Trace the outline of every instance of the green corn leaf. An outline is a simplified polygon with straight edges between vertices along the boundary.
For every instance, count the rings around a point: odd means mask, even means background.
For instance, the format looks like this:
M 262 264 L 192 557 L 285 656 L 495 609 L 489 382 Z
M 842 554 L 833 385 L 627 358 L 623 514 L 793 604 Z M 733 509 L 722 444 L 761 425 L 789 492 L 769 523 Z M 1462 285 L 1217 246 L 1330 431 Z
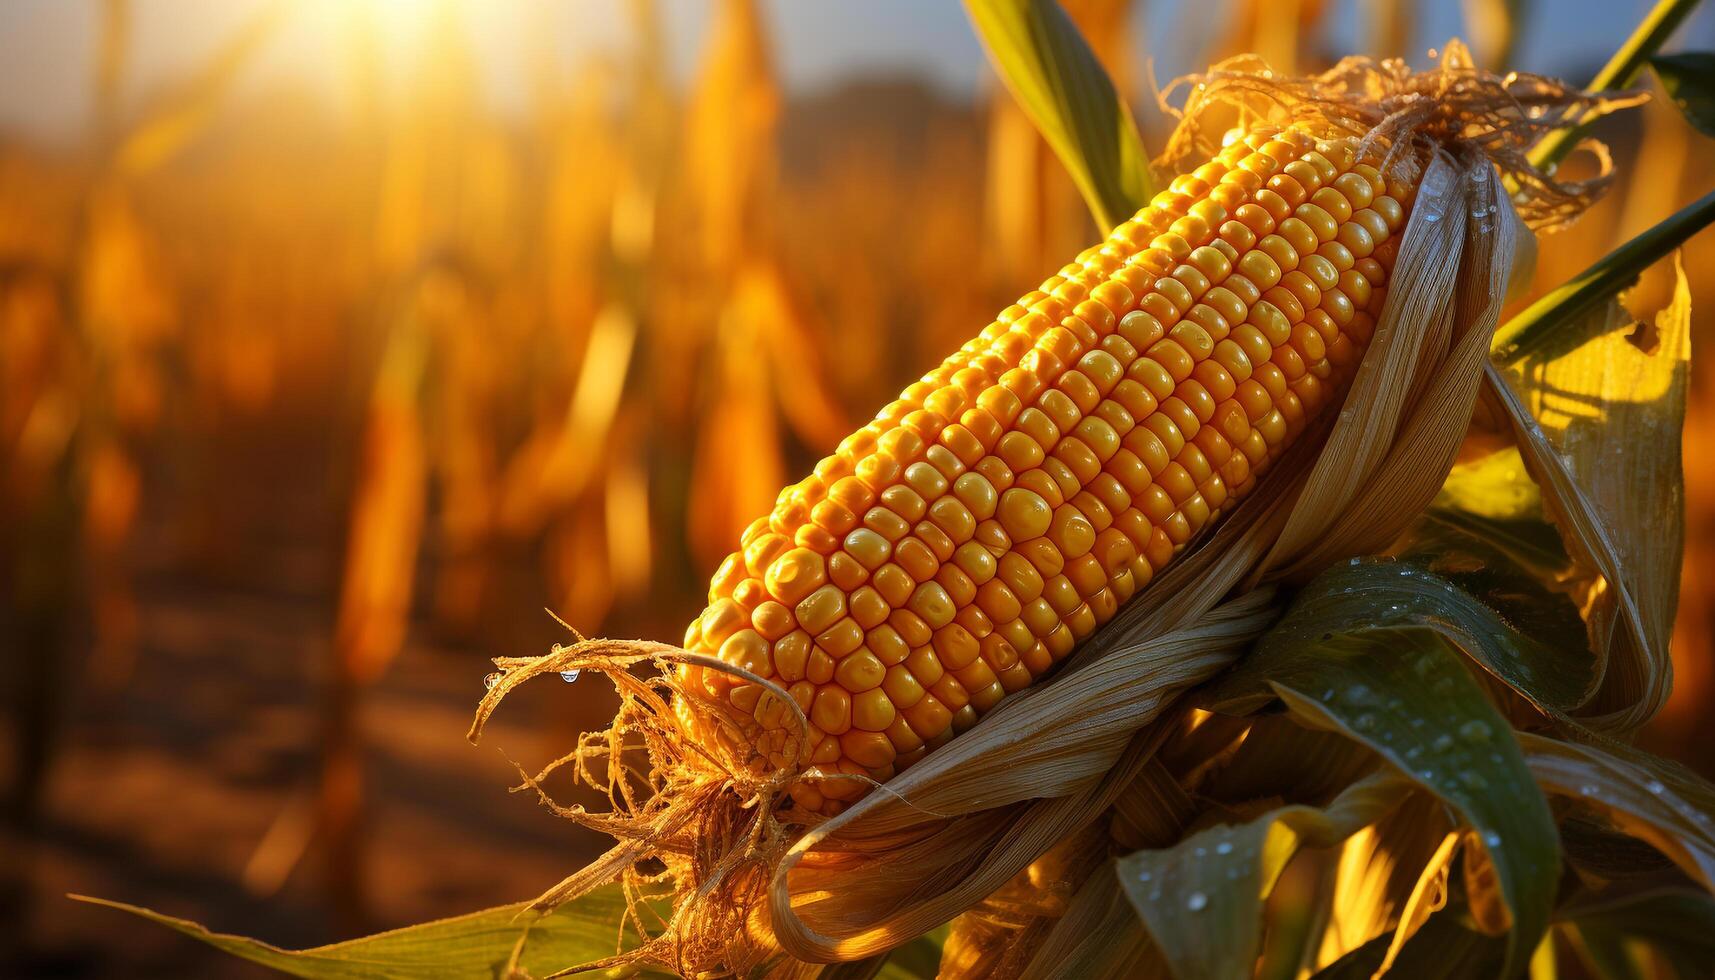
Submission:
M 1075 24 L 1054 0 L 966 0 L 967 10 L 997 72 L 1068 171 L 1103 232 L 1127 220 L 1150 199 L 1154 192 L 1147 154 L 1131 113 Z
M 1570 711 L 1587 698 L 1594 683 L 1594 657 L 1589 648 L 1586 628 L 1572 597 L 1547 585 L 1571 567 L 1553 527 L 1544 520 L 1494 521 L 1448 509 L 1432 509 L 1415 523 L 1399 552 L 1400 560 L 1429 574 L 1418 577 L 1400 577 L 1416 594 L 1411 600 L 1442 607 L 1423 614 L 1432 619 L 1451 614 L 1465 627 L 1442 632 L 1529 701 L 1550 713 Z M 1458 634 L 1477 634 L 1476 646 Z
M 1315 649 L 1320 643 L 1375 630 L 1426 630 L 1453 644 L 1495 677 L 1534 704 L 1561 711 L 1582 701 L 1591 679 L 1591 659 L 1575 609 L 1559 604 L 1532 609 L 1531 601 L 1550 597 L 1539 582 L 1481 539 L 1450 526 L 1419 523 L 1421 539 L 1399 560 L 1358 559 L 1326 570 L 1300 594 L 1291 611 L 1259 645 L 1259 649 Z M 1270 699 L 1267 689 L 1257 688 L 1251 694 L 1258 702 Z M 1478 598 L 1493 595 L 1502 611 Z
M 1715 52 L 1686 52 L 1669 55 L 1659 55 L 1650 59 L 1650 63 L 1668 96 L 1681 111 L 1690 125 L 1706 136 L 1715 136 Z
M 1215 826 L 1190 836 L 1168 849 L 1138 851 L 1117 861 L 1115 871 L 1126 894 L 1178 979 L 1250 975 L 1262 929 L 1263 902 L 1294 854 L 1303 847 L 1331 847 L 1393 810 L 1410 793 L 1410 782 L 1389 769 L 1356 782 L 1325 808 L 1296 805 L 1280 808 L 1246 824 Z
M 1518 478 L 1530 487 L 1528 506 L 1517 508 L 1498 506 L 1492 509 L 1469 506 L 1475 502 L 1468 494 L 1481 493 L 1480 489 L 1450 482 L 1424 515 L 1423 524 L 1432 522 L 1440 527 L 1413 526 L 1404 534 L 1395 549 L 1415 547 L 1418 537 L 1452 535 L 1478 539 L 1534 576 L 1551 578 L 1572 573 L 1572 561 L 1557 531 L 1547 519 L 1541 504 L 1540 490 L 1530 479 L 1515 446 L 1489 457 L 1515 469 Z
M 1502 679 L 1516 673 L 1502 652 L 1521 649 L 1518 638 L 1492 628 L 1499 618 L 1475 599 L 1451 600 L 1432 574 L 1395 562 L 1361 562 L 1333 568 L 1308 584 L 1282 622 L 1259 642 L 1256 651 L 1209 694 L 1215 710 L 1245 712 L 1276 698 L 1307 725 L 1332 730 L 1362 743 L 1446 803 L 1472 832 L 1482 860 L 1466 859 L 1467 872 L 1476 869 L 1473 902 L 1511 923 L 1507 954 L 1508 972 L 1523 966 L 1546 926 L 1560 867 L 1554 820 L 1507 724 L 1448 639 L 1453 636 L 1473 654 L 1488 653 L 1483 665 Z M 1382 583 L 1391 578 L 1403 584 L 1390 589 Z
M 1587 87 L 1590 91 L 1603 91 L 1627 88 L 1635 84 L 1648 59 L 1653 56 L 1699 4 L 1702 0 L 1657 0 L 1634 30 L 1622 43 Z M 1587 134 L 1590 120 L 1585 120 L 1583 124 L 1562 129 L 1548 135 L 1530 152 L 1531 164 L 1550 172 Z
M 612 956 L 619 948 L 620 925 L 626 913 L 625 899 L 616 885 L 597 890 L 539 919 L 526 912 L 528 902 L 504 906 L 311 949 L 287 950 L 247 937 L 212 932 L 196 923 L 120 902 L 74 895 L 74 899 L 128 912 L 184 934 L 230 954 L 293 976 L 323 980 L 370 978 L 466 978 L 484 980 L 506 975 L 505 969 L 520 941 L 524 940 L 518 967 L 533 976 L 543 976 L 566 968 Z M 586 976 L 618 976 L 622 971 L 606 971 Z

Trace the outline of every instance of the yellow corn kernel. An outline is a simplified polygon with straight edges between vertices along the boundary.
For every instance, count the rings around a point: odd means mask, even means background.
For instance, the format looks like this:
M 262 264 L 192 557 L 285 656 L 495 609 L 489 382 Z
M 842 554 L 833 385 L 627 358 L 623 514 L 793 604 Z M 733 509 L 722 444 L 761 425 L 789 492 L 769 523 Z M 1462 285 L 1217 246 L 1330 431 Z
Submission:
M 712 670 L 686 674 L 758 726 L 756 752 L 772 766 L 805 761 L 827 771 L 887 778 L 971 725 L 1003 698 L 1037 680 L 1149 584 L 1186 544 L 1237 503 L 1314 415 L 1339 400 L 1374 329 L 1413 189 L 1384 179 L 1351 139 L 1318 140 L 1291 128 L 1257 131 L 1239 139 L 1018 303 L 846 441 L 747 532 L 711 582 L 709 606 L 687 632 L 686 645 L 784 684 L 812 725 L 803 760 L 784 759 L 786 707 Z M 825 780 L 793 786 L 793 799 L 807 808 L 833 812 L 865 790 L 856 780 Z

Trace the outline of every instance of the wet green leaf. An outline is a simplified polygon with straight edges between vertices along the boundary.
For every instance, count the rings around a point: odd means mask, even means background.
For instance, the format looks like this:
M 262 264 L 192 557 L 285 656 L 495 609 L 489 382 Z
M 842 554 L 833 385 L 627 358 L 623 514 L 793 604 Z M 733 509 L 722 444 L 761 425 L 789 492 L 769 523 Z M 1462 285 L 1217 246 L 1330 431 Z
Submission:
M 1298 805 L 1279 808 L 1247 824 L 1214 826 L 1186 838 L 1168 849 L 1138 851 L 1117 861 L 1115 871 L 1126 894 L 1177 978 L 1248 975 L 1256 957 L 1262 927 L 1262 904 L 1290 859 L 1302 847 L 1331 847 L 1393 810 L 1410 792 L 1410 782 L 1389 769 L 1356 782 L 1325 808 Z
M 1426 571 L 1449 587 L 1441 598 L 1448 614 L 1456 615 L 1479 637 L 1487 630 L 1488 641 L 1475 648 L 1455 635 L 1448 635 L 1525 698 L 1549 711 L 1569 711 L 1585 700 L 1594 681 L 1595 658 L 1589 647 L 1587 629 L 1571 596 L 1546 584 L 1570 572 L 1571 565 L 1552 526 L 1541 520 L 1497 521 L 1452 510 L 1433 509 L 1412 527 L 1399 560 Z M 1492 618 L 1466 604 L 1470 598 L 1493 614 Z
M 1148 158 L 1132 115 L 1077 27 L 1054 0 L 966 0 L 966 7 L 999 75 L 1068 171 L 1103 233 L 1131 217 L 1154 193 Z
M 225 952 L 293 976 L 323 980 L 335 978 L 467 978 L 486 980 L 502 975 L 516 945 L 527 936 L 518 965 L 532 976 L 544 976 L 562 969 L 612 956 L 617 950 L 626 903 L 617 885 L 594 891 L 538 920 L 525 911 L 528 903 L 509 905 L 306 950 L 287 950 L 247 937 L 211 932 L 199 924 L 129 904 L 82 896 L 72 898 L 121 910 L 182 933 Z M 591 976 L 617 976 L 617 970 L 587 974 Z
M 1565 606 L 1528 607 L 1547 593 L 1534 578 L 1503 560 L 1503 555 L 1452 525 L 1423 525 L 1426 536 L 1399 561 L 1363 559 L 1328 568 L 1300 593 L 1291 610 L 1260 645 L 1314 647 L 1322 640 L 1367 630 L 1418 627 L 1434 631 L 1464 651 L 1478 664 L 1532 702 L 1559 710 L 1579 703 L 1590 680 L 1591 658 L 1578 625 L 1564 620 Z M 1447 576 L 1457 576 L 1472 589 L 1468 591 Z M 1493 606 L 1472 593 L 1494 597 Z M 1502 612 L 1521 617 L 1517 624 Z M 1259 690 L 1254 695 L 1266 699 L 1268 693 Z M 1547 628 L 1547 635 L 1531 631 Z
M 1505 721 L 1448 640 L 1451 635 L 1493 652 L 1524 649 L 1493 612 L 1430 574 L 1395 562 L 1361 562 L 1333 568 L 1308 584 L 1281 623 L 1258 643 L 1257 649 L 1210 693 L 1216 710 L 1245 711 L 1277 698 L 1308 724 L 1342 733 L 1366 745 L 1449 805 L 1469 828 L 1488 858 L 1497 895 L 1477 894 L 1473 898 L 1496 899 L 1511 913 L 1508 968 L 1522 967 L 1545 927 L 1560 867 L 1553 817 Z M 1518 664 L 1485 664 L 1498 673 Z M 1380 577 L 1396 578 L 1400 586 L 1382 586 Z
M 1555 581 L 1574 575 L 1577 571 L 1555 528 L 1540 514 L 1509 519 L 1486 517 L 1456 506 L 1435 506 L 1426 511 L 1422 522 L 1408 531 L 1395 551 L 1426 550 L 1417 546 L 1418 539 L 1444 540 L 1443 546 L 1450 550 L 1461 550 L 1473 547 L 1473 540 L 1486 554 L 1492 549 L 1529 576 L 1546 581 Z M 1441 527 L 1424 527 L 1431 522 Z M 1457 581 L 1457 577 L 1449 573 L 1448 577 Z

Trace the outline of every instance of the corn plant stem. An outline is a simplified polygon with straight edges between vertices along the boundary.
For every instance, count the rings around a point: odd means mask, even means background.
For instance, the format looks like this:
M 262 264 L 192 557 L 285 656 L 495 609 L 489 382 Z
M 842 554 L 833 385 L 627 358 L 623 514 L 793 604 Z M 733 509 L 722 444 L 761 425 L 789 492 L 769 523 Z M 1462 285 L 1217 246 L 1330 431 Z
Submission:
M 1494 362 L 1506 367 L 1516 362 L 1533 343 L 1626 287 L 1645 269 L 1674 250 L 1699 231 L 1715 221 L 1715 191 L 1711 192 L 1612 251 L 1572 280 L 1549 292 L 1498 329 L 1493 346 Z
M 1669 37 L 1698 5 L 1701 0 L 1659 0 L 1589 84 L 1588 88 L 1593 91 L 1605 91 L 1630 87 L 1635 83 L 1648 59 L 1656 53 Z M 1545 172 L 1551 172 L 1588 132 L 1589 121 L 1553 132 L 1539 143 L 1531 153 L 1531 163 Z
M 1513 364 L 1534 341 L 1625 287 L 1651 263 L 1664 256 L 1715 219 L 1715 195 L 1707 195 L 1604 257 L 1577 277 L 1545 295 L 1498 329 L 1492 347 L 1493 360 L 1502 366 Z M 1594 92 L 1633 86 L 1646 63 L 1698 5 L 1701 0 L 1659 0 L 1587 86 Z M 1531 150 L 1530 162 L 1539 169 L 1550 173 L 1589 131 L 1589 121 L 1550 133 Z

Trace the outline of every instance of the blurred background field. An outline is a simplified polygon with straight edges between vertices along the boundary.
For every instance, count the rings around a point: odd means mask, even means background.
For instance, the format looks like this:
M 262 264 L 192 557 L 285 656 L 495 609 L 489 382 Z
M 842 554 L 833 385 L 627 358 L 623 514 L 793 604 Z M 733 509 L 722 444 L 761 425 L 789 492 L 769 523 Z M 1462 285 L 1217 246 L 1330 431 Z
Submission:
M 204 975 L 248 970 L 145 924 L 65 901 L 68 890 L 112 897 L 296 947 L 536 895 L 603 844 L 507 788 L 512 766 L 543 763 L 613 708 L 604 683 L 542 684 L 512 697 L 480 748 L 463 740 L 491 656 L 539 653 L 567 635 L 544 607 L 584 632 L 674 639 L 701 606 L 705 577 L 781 484 L 1094 236 L 1081 200 L 989 72 L 958 3 L 775 0 L 11 0 L 0 7 L 0 744 L 0 975 Z M 1248 49 L 1286 70 L 1313 70 L 1347 53 L 1400 54 L 1422 65 L 1431 46 L 1462 34 L 1483 63 L 1586 79 L 1647 8 L 1643 2 L 1306 0 L 1073 0 L 1067 4 L 1128 96 L 1152 147 L 1169 126 L 1150 84 Z M 1697 367 L 1685 448 L 1690 544 L 1675 643 L 1676 697 L 1647 733 L 1651 747 L 1715 776 L 1715 371 Z M 1669 106 L 1658 104 L 1608 125 L 1622 180 L 1573 230 L 1544 240 L 1534 290 L 1549 288 L 1715 184 L 1715 157 Z M 1714 305 L 1715 241 L 1687 250 L 1696 310 Z M 1669 50 L 1715 48 L 1715 16 L 1703 9 Z M 1661 306 L 1669 282 L 1652 272 L 1634 296 L 1639 310 Z

